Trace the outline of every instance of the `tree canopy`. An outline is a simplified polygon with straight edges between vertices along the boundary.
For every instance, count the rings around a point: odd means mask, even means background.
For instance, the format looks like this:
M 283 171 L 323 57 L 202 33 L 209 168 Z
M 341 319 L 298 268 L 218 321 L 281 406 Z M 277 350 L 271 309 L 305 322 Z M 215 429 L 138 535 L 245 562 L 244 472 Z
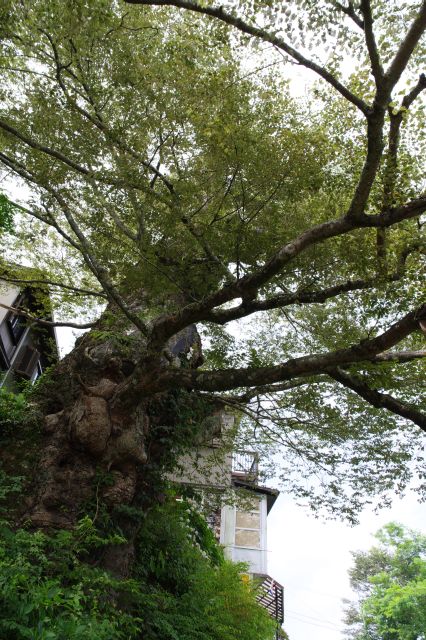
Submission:
M 0 211 L 4 255 L 0 278 L 19 284 L 48 283 L 60 323 L 79 313 L 83 320 L 72 325 L 92 328 L 103 313 L 102 335 L 120 333 L 143 344 L 137 363 L 113 394 L 122 405 L 169 390 L 185 389 L 232 408 L 241 418 L 240 441 L 273 453 L 280 444 L 283 485 L 316 506 L 322 504 L 353 519 L 363 504 L 377 494 L 382 502 L 416 475 L 419 491 L 425 490 L 419 439 L 426 427 L 422 322 L 426 316 L 424 301 L 424 118 L 426 2 L 294 0 L 284 3 L 237 0 L 228 2 L 136 0 L 6 2 L 0 12 L 0 131 L 3 190 Z M 170 353 L 170 339 L 195 323 L 204 340 L 204 364 L 187 368 Z M 287 77 L 290 61 L 317 77 L 307 98 L 295 99 Z M 11 267 L 12 262 L 32 266 L 31 273 Z
M 354 565 L 350 571 L 351 585 L 359 597 L 359 601 L 351 605 L 346 613 L 347 635 L 358 640 L 417 640 L 425 637 L 426 629 L 426 537 L 419 532 L 412 531 L 396 523 L 389 523 L 375 534 L 380 546 L 373 547 L 367 552 L 353 552 Z

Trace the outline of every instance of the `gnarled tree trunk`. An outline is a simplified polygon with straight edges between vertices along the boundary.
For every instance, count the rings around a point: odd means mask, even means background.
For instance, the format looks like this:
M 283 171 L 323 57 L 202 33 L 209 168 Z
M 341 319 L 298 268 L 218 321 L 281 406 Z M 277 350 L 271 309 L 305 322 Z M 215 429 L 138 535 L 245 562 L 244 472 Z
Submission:
M 21 518 L 35 528 L 73 528 L 91 503 L 95 505 L 95 518 L 100 505 L 112 515 L 117 508 L 135 503 L 147 507 L 162 496 L 158 483 L 164 466 L 170 463 L 174 429 L 180 419 L 171 409 L 169 395 L 173 396 L 173 406 L 177 406 L 178 392 L 141 393 L 140 388 L 130 398 L 127 388 L 125 403 L 117 390 L 123 387 L 143 358 L 146 345 L 139 333 L 130 327 L 124 327 L 122 318 L 112 324 L 113 310 L 109 307 L 94 330 L 79 339 L 74 350 L 52 369 L 40 386 L 35 396 L 36 410 L 43 416 L 39 458 L 25 512 Z M 175 365 L 194 368 L 201 362 L 200 338 L 193 325 L 172 337 L 166 352 Z M 101 563 L 119 576 L 127 575 L 133 554 L 132 542 L 136 529 L 121 515 L 119 519 L 121 528 L 125 530 L 128 544 L 106 548 Z M 146 381 L 157 379 L 169 363 L 164 354 L 154 358 L 151 353 L 147 359 Z

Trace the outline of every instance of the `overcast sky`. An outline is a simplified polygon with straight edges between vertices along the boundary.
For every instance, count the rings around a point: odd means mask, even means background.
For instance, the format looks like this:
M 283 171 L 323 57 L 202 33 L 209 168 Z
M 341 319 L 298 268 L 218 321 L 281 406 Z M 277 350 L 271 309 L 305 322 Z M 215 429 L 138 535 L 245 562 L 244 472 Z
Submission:
M 354 527 L 335 521 L 323 521 L 315 519 L 307 509 L 297 506 L 290 496 L 280 495 L 268 517 L 268 573 L 284 586 L 284 604 L 285 616 L 284 627 L 292 640 L 342 640 L 342 598 L 353 598 L 347 572 L 352 563 L 351 551 L 370 548 L 376 542 L 371 535 L 388 522 L 395 520 L 411 528 L 426 531 L 426 505 L 418 503 L 412 493 L 401 499 L 396 499 L 391 509 L 385 509 L 376 514 L 366 510 L 362 513 L 359 525 Z

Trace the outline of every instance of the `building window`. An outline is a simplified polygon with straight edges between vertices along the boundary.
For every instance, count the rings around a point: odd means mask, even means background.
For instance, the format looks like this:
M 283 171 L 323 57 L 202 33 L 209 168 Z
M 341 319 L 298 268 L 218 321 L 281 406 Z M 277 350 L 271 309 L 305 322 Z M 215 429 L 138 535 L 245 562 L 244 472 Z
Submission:
M 25 317 L 13 314 L 8 320 L 7 323 L 12 340 L 15 346 L 17 345 L 25 330 L 26 326 L 26 322 Z
M 260 549 L 261 545 L 261 500 L 255 500 L 250 510 L 242 510 L 237 508 L 236 512 L 235 529 L 235 546 Z
M 6 357 L 0 344 L 0 371 L 6 371 L 9 367 Z
M 31 380 L 33 383 L 42 375 L 43 371 L 42 365 L 40 360 L 38 360 L 36 367 L 31 377 Z
M 16 374 L 24 378 L 28 379 L 32 379 L 34 373 L 37 369 L 40 358 L 40 353 L 35 349 L 29 345 L 25 345 L 19 352 L 16 359 L 13 364 L 13 368 Z
M 8 370 L 10 365 L 3 342 L 1 336 L 0 337 L 0 371 L 6 371 Z

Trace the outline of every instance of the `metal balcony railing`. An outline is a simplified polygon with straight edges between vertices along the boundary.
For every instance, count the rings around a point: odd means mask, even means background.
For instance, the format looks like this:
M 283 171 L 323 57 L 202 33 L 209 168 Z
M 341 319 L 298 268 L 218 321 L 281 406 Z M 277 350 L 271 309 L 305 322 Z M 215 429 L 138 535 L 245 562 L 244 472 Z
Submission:
M 256 577 L 259 581 L 256 592 L 256 599 L 268 612 L 271 617 L 276 620 L 280 626 L 284 620 L 284 587 L 268 575 L 257 575 Z
M 243 480 L 255 483 L 258 479 L 259 469 L 259 455 L 255 452 L 234 452 L 232 456 L 232 475 L 237 478 Z

